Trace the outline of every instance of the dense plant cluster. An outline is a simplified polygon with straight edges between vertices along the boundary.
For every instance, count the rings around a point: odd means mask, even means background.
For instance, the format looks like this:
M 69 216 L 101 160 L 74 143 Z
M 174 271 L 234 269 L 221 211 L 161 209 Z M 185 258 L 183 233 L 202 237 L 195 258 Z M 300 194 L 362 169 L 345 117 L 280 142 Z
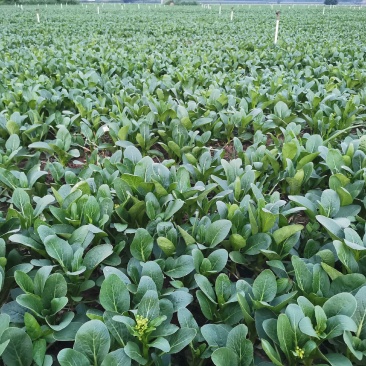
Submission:
M 338 4 L 338 0 L 324 0 L 324 4 L 327 5 L 336 5 Z
M 65 1 L 57 0 L 0 0 L 0 5 L 3 4 L 25 5 L 33 5 L 44 6 L 47 4 L 58 4 L 60 7 L 63 2 L 63 6 L 79 4 L 80 0 L 69 0 Z
M 199 366 L 364 365 L 366 358 L 366 189 L 366 137 L 365 133 L 366 77 L 364 11 L 330 9 L 324 16 L 321 7 L 282 9 L 279 43 L 273 47 L 275 14 L 271 7 L 234 7 L 234 20 L 230 23 L 231 6 L 212 9 L 105 5 L 98 16 L 95 5 L 71 7 L 41 7 L 39 24 L 35 21 L 36 7 L 3 7 L 0 31 L 0 355 L 6 366 L 38 366 L 191 365 Z

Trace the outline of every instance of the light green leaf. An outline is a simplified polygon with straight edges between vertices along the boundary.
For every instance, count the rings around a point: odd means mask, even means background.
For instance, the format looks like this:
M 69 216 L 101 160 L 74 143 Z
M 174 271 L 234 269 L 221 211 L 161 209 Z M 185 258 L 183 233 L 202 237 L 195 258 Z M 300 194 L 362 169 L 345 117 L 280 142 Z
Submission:
M 101 364 L 109 351 L 110 345 L 110 338 L 108 330 L 105 324 L 99 320 L 91 320 L 81 326 L 77 333 L 75 338 L 74 349 L 79 352 L 83 353 L 88 359 L 92 365 L 96 366 Z
M 101 365 L 102 366 L 131 366 L 131 361 L 130 357 L 127 356 L 124 350 L 125 349 L 120 348 L 108 354 L 105 358 Z
M 239 365 L 238 358 L 237 354 L 230 348 L 226 347 L 223 347 L 216 349 L 213 353 L 211 357 L 214 364 L 214 365 L 219 366 L 226 366 L 228 365 L 233 366 L 237 366 Z
M 138 229 L 137 229 L 133 240 L 131 244 L 130 249 L 132 256 L 138 260 L 145 262 L 148 260 L 151 254 L 153 247 L 153 239 L 147 230 L 140 228 Z
M 138 362 L 139 364 L 144 365 L 148 362 L 147 361 L 142 355 L 139 347 L 136 343 L 132 342 L 128 342 L 125 347 L 124 350 L 127 355 L 128 356 L 133 360 Z
M 159 316 L 159 301 L 157 292 L 153 290 L 148 290 L 142 298 L 139 304 L 137 313 L 147 319 L 152 320 Z
M 304 228 L 304 226 L 299 224 L 297 224 L 293 225 L 285 226 L 277 230 L 272 234 L 276 244 L 280 244 L 294 234 L 300 231 Z
M 228 335 L 227 342 L 227 347 L 231 349 L 235 352 L 239 359 L 239 366 L 249 366 L 253 359 L 253 346 L 252 342 L 248 339 L 246 339 L 248 332 L 248 328 L 243 324 L 239 324 L 230 331 Z
M 277 291 L 277 285 L 276 278 L 272 271 L 268 269 L 262 271 L 255 280 L 252 287 L 253 289 L 253 295 L 255 300 L 260 301 L 270 302 L 275 298 Z
M 210 225 L 206 232 L 205 237 L 205 242 L 212 248 L 219 244 L 220 243 L 226 238 L 230 231 L 232 225 L 231 221 L 227 220 L 217 220 Z
M 200 274 L 195 274 L 194 278 L 198 286 L 201 290 L 212 303 L 216 304 L 216 297 L 215 292 L 209 280 L 204 276 Z
M 124 282 L 115 274 L 110 274 L 103 282 L 101 287 L 100 294 L 100 302 L 106 311 L 110 311 L 115 312 L 121 314 L 126 311 L 130 309 L 130 297 L 129 292 Z
M 69 349 L 67 348 L 62 350 L 58 353 L 57 358 L 60 364 L 60 366 L 90 366 L 90 363 L 88 359 L 84 354 L 73 349 Z
M 164 352 L 164 353 L 168 353 L 170 350 L 170 345 L 168 341 L 164 338 L 162 337 L 158 337 L 152 342 L 148 344 L 150 348 L 151 347 L 156 348 Z
M 26 293 L 33 293 L 34 291 L 34 285 L 32 279 L 25 273 L 21 271 L 15 271 L 14 276 L 15 280 L 20 288 Z
M 170 257 L 165 261 L 165 269 L 164 273 L 168 276 L 172 278 L 181 278 L 189 274 L 190 273 L 194 270 L 194 265 L 192 256 L 188 255 L 182 255 L 176 259 L 174 259 Z
M 170 337 L 169 342 L 171 347 L 169 353 L 173 354 L 177 353 L 181 351 L 193 340 L 197 333 L 195 329 L 187 328 L 183 328 L 181 329 L 180 329 Z
M 32 357 L 29 356 L 33 354 L 33 347 L 31 339 L 28 334 L 25 333 L 25 331 L 19 328 L 10 327 L 6 329 L 3 333 L 1 337 L 0 344 L 9 341 L 7 346 L 2 355 L 2 359 L 6 365 L 13 366 L 30 366 L 32 363 Z
M 22 212 L 24 212 L 25 208 L 25 206 L 30 204 L 30 198 L 28 194 L 21 188 L 16 188 L 13 193 L 12 200 L 15 206 Z
M 83 265 L 85 266 L 88 271 L 91 271 L 107 258 L 113 254 L 113 249 L 112 245 L 108 244 L 103 244 L 96 246 L 89 250 L 85 256 L 83 261 Z
M 64 268 L 69 268 L 73 257 L 73 251 L 69 243 L 55 235 L 51 235 L 46 237 L 44 241 L 46 251 L 48 255 L 54 259 Z
M 285 353 L 287 358 L 290 359 L 292 354 L 291 350 L 295 349 L 295 340 L 294 333 L 291 326 L 290 321 L 286 315 L 284 314 L 280 314 L 278 318 L 277 325 L 277 333 L 280 345 L 281 350 Z
M 357 302 L 354 296 L 348 293 L 340 293 L 333 296 L 324 303 L 323 309 L 328 318 L 338 315 L 344 315 L 352 317 L 357 307 Z

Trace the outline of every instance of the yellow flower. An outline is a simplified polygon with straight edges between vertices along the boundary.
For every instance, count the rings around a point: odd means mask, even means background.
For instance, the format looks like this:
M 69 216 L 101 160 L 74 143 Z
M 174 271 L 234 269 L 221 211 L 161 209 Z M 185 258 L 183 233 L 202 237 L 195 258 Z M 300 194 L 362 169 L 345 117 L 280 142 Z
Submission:
M 305 358 L 304 357 L 304 352 L 305 354 L 304 350 L 297 346 L 296 347 L 295 352 L 298 358 L 299 357 L 301 359 Z
M 141 341 L 144 334 L 148 328 L 148 324 L 149 320 L 140 315 L 136 315 L 136 326 L 133 328 L 137 331 L 139 340 Z

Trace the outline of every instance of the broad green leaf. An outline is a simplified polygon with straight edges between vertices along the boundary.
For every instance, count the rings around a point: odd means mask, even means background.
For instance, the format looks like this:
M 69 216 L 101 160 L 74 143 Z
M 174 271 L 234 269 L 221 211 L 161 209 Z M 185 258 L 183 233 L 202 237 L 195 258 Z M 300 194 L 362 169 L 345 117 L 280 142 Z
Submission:
M 268 269 L 262 271 L 259 275 L 254 281 L 252 288 L 253 288 L 253 295 L 255 300 L 260 301 L 270 302 L 275 298 L 277 291 L 277 285 L 276 278 L 272 271 Z
M 352 317 L 352 318 L 355 322 L 357 326 L 357 332 L 356 337 L 364 339 L 366 334 L 366 286 L 364 286 L 356 293 L 355 298 L 357 302 L 357 307 L 355 312 Z
M 10 327 L 10 328 L 5 329 L 1 337 L 0 344 L 9 341 L 7 346 L 2 355 L 2 359 L 6 365 L 13 366 L 30 366 L 32 363 L 32 357 L 30 357 L 33 353 L 33 347 L 31 339 L 28 334 L 25 333 L 25 331 L 19 328 Z
M 291 326 L 290 321 L 286 315 L 284 314 L 280 314 L 278 318 L 277 325 L 277 333 L 280 345 L 281 350 L 283 351 L 288 359 L 290 359 L 292 354 L 291 350 L 295 349 L 295 340 L 294 333 Z
M 168 353 L 170 350 L 170 345 L 168 341 L 165 338 L 161 337 L 157 337 L 153 342 L 149 343 L 149 347 L 157 348 L 158 349 L 166 353 Z
M 79 352 L 85 355 L 88 359 L 91 364 L 95 366 L 100 365 L 109 351 L 110 345 L 110 338 L 108 330 L 104 323 L 98 320 L 91 320 L 81 326 L 77 333 L 75 338 L 74 349 Z
M 21 188 L 16 188 L 13 193 L 12 200 L 15 206 L 23 213 L 25 209 L 25 206 L 30 204 L 30 198 L 28 194 Z
M 38 366 L 42 366 L 47 365 L 47 360 L 45 359 L 47 348 L 47 344 L 45 339 L 39 339 L 33 342 L 33 359 L 36 365 Z M 53 361 L 52 358 L 51 356 L 51 361 Z
M 345 356 L 339 353 L 329 353 L 325 356 L 330 365 L 333 366 L 352 366 L 352 362 Z
M 103 244 L 96 246 L 89 250 L 85 256 L 83 261 L 83 265 L 85 266 L 88 271 L 91 271 L 107 258 L 113 254 L 113 249 L 112 245 L 108 244 Z
M 248 332 L 248 328 L 243 324 L 239 324 L 230 331 L 228 335 L 227 342 L 227 347 L 231 349 L 235 352 L 239 359 L 239 366 L 249 366 L 253 359 L 253 346 L 250 340 L 246 339 Z
M 330 217 L 334 217 L 338 212 L 340 208 L 340 199 L 338 195 L 334 190 L 330 189 L 327 189 L 323 191 L 321 198 L 320 203 L 324 211 L 324 215 L 329 218 Z
M 234 366 L 238 366 L 239 362 L 237 354 L 230 348 L 226 347 L 222 347 L 217 349 L 213 352 L 213 353 L 211 357 L 212 358 L 212 362 L 217 366 L 228 366 L 226 365 Z
M 232 225 L 231 221 L 227 220 L 217 220 L 210 225 L 205 234 L 205 242 L 212 248 L 216 246 L 220 243 L 226 238 L 230 231 Z
M 204 276 L 200 274 L 195 274 L 195 276 L 194 277 L 197 284 L 200 289 L 212 303 L 216 304 L 216 297 L 215 292 L 209 280 Z
M 331 171 L 332 174 L 340 173 L 342 169 L 341 170 L 342 165 L 344 165 L 342 157 L 342 155 L 339 150 L 335 149 L 329 149 L 326 159 L 326 163 Z
M 263 339 L 261 339 L 261 341 L 262 347 L 266 354 L 270 359 L 276 366 L 283 366 L 280 356 L 278 353 L 267 340 Z
M 278 101 L 274 107 L 274 114 L 281 119 L 284 120 L 291 115 L 291 112 L 287 105 L 282 101 Z
M 222 271 L 225 267 L 227 263 L 228 258 L 228 254 L 227 250 L 223 249 L 218 249 L 209 254 L 207 258 L 209 261 L 211 265 L 211 270 L 214 271 L 218 272 Z
M 90 366 L 90 363 L 87 357 L 81 352 L 79 352 L 73 349 L 72 349 L 67 348 L 60 351 L 57 356 L 57 360 L 59 361 L 60 365 L 61 366 Z
M 311 319 L 308 317 L 304 317 L 299 323 L 299 328 L 301 332 L 311 337 L 318 338 L 318 335 L 315 330 L 312 323 L 311 324 Z
M 231 296 L 231 282 L 228 276 L 224 273 L 220 273 L 215 282 L 215 290 L 217 298 L 218 304 L 222 305 L 228 301 Z
M 133 240 L 131 244 L 130 249 L 132 256 L 138 260 L 145 262 L 148 260 L 151 254 L 153 247 L 153 239 L 146 229 L 139 228 L 136 232 Z
M 142 316 L 145 318 L 149 319 L 150 321 L 158 317 L 160 309 L 159 308 L 159 302 L 158 295 L 155 291 L 151 290 L 148 290 L 142 298 L 139 304 L 137 314 Z
M 337 315 L 330 318 L 328 318 L 326 330 L 325 331 L 327 335 L 327 339 L 329 339 L 337 337 L 343 334 L 344 331 L 348 331 L 355 332 L 357 331 L 357 327 L 354 321 L 350 317 L 343 315 Z
M 278 244 L 282 243 L 284 241 L 294 234 L 300 231 L 304 228 L 304 226 L 299 224 L 297 224 L 293 225 L 285 226 L 277 230 L 272 234 L 275 241 Z
M 357 307 L 357 302 L 354 296 L 348 293 L 340 293 L 333 296 L 324 303 L 323 309 L 328 318 L 338 315 L 344 315 L 352 317 Z
M 168 276 L 172 278 L 181 278 L 187 275 L 193 271 L 194 269 L 193 259 L 191 256 L 187 255 L 182 255 L 176 259 L 174 259 L 170 257 L 165 261 L 165 268 L 164 273 Z
M 306 292 L 310 292 L 312 289 L 312 274 L 303 261 L 299 257 L 295 256 L 293 256 L 291 260 L 295 271 L 296 280 L 298 285 L 300 289 Z
M 170 349 L 169 353 L 171 354 L 175 354 L 183 350 L 186 346 L 192 342 L 197 333 L 195 329 L 187 328 L 183 328 L 181 329 L 180 329 L 170 337 L 169 341 L 170 347 Z
M 34 291 L 34 286 L 33 282 L 29 276 L 25 273 L 21 271 L 15 271 L 14 276 L 15 280 L 20 288 L 26 293 L 33 293 Z
M 177 199 L 178 200 L 171 201 L 168 205 L 165 210 L 164 216 L 165 220 L 169 220 L 172 216 L 182 208 L 184 204 L 184 201 Z
M 27 236 L 19 234 L 14 234 L 9 237 L 9 240 L 13 242 L 13 243 L 17 243 L 28 247 L 33 249 L 38 252 L 43 251 L 44 253 L 44 248 L 42 244 L 38 242 Z
M 215 304 L 200 290 L 196 291 L 196 296 L 200 306 L 200 308 L 204 316 L 209 320 L 214 320 L 214 319 L 216 315 L 216 304 Z
M 165 255 L 169 256 L 173 255 L 176 249 L 174 244 L 168 239 L 163 237 L 158 237 L 157 239 L 157 243 L 160 248 L 164 253 Z
M 101 365 L 102 366 L 131 366 L 131 361 L 130 357 L 127 356 L 124 350 L 125 349 L 120 348 L 108 354 L 105 358 Z
M 16 301 L 18 304 L 26 308 L 34 311 L 38 315 L 42 314 L 43 306 L 41 297 L 38 296 L 33 294 L 22 294 L 17 296 Z
M 73 257 L 73 251 L 69 243 L 55 235 L 51 235 L 46 238 L 44 242 L 46 251 L 48 255 L 54 259 L 64 268 L 69 268 Z
M 27 312 L 24 316 L 24 321 L 27 334 L 31 337 L 32 340 L 35 340 L 41 337 L 43 332 L 42 333 L 42 329 L 40 325 L 34 316 Z
M 249 255 L 256 255 L 258 254 L 262 251 L 260 250 L 264 250 L 268 249 L 271 244 L 272 241 L 270 235 L 266 233 L 260 233 L 250 236 L 247 242 L 247 246 L 244 248 L 244 252 Z
M 55 274 L 50 275 L 45 282 L 42 297 L 43 306 L 47 309 L 50 305 L 52 300 L 56 298 L 58 298 L 65 297 L 67 293 L 67 283 L 64 277 L 59 273 L 55 273 Z
M 130 309 L 130 297 L 129 292 L 124 282 L 115 274 L 110 274 L 103 282 L 100 291 L 100 302 L 103 307 L 106 311 L 110 311 L 121 314 L 126 311 Z
M 228 335 L 232 328 L 229 325 L 225 324 L 207 324 L 201 327 L 201 331 L 202 335 L 210 347 L 224 347 L 226 344 Z
M 84 214 L 90 224 L 95 224 L 98 222 L 100 215 L 100 208 L 98 203 L 95 197 L 91 196 L 89 196 L 87 201 L 84 206 Z
M 139 364 L 144 365 L 148 362 L 142 355 L 142 354 L 139 347 L 136 343 L 132 342 L 128 342 L 125 347 L 124 350 L 127 355 L 128 356 L 133 360 L 137 361 Z
M 164 282 L 164 276 L 161 268 L 158 263 L 153 261 L 152 261 L 147 262 L 142 264 L 142 268 L 141 277 L 146 276 L 150 277 L 154 282 L 156 286 L 159 291 L 162 289 Z

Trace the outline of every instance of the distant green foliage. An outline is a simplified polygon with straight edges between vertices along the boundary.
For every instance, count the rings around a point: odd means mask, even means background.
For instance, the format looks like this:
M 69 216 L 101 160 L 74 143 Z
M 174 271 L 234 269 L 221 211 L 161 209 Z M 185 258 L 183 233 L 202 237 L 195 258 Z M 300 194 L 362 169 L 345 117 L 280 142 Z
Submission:
M 165 3 L 165 5 L 171 5 L 169 4 L 180 5 L 198 5 L 198 2 L 194 0 L 167 0 Z
M 13 0 L 0 0 L 0 4 L 18 4 L 29 5 L 33 5 L 58 4 L 62 4 L 60 3 L 67 4 L 78 4 L 81 2 L 78 0 L 66 0 L 68 1 L 62 0 Z
M 325 0 L 324 3 L 326 5 L 336 5 L 338 4 L 338 0 Z
M 78 6 L 33 6 L 1 6 L 0 40 L 0 365 L 11 366 L 366 366 L 366 86 L 365 33 L 366 12 L 347 7 L 336 7 L 323 16 L 323 7 L 296 6 L 284 11 L 277 46 L 273 45 L 275 10 L 272 6 L 234 7 L 235 16 L 229 22 L 232 5 L 205 7 L 89 3 Z

